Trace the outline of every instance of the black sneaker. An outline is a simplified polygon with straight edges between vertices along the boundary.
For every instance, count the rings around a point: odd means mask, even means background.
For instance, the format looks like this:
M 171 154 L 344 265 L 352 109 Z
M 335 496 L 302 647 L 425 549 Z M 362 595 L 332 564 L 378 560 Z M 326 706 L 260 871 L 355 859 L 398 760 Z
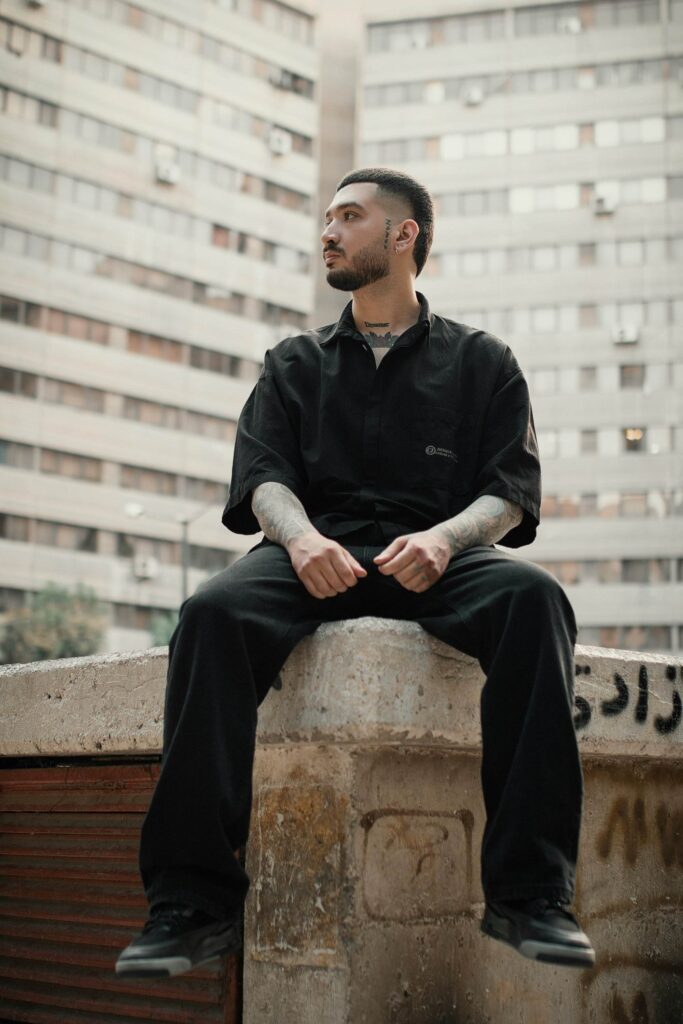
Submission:
M 153 909 L 142 931 L 121 953 L 116 963 L 116 974 L 140 977 L 165 977 L 178 975 L 218 957 L 236 952 L 242 947 L 241 909 L 225 920 L 219 920 L 201 911 L 184 905 L 172 904 L 161 904 Z
M 583 968 L 592 966 L 595 961 L 595 953 L 588 938 L 579 925 L 576 919 L 560 901 L 543 898 L 538 898 L 528 901 L 487 903 L 480 929 L 486 934 L 507 943 L 528 958 L 543 962 Z

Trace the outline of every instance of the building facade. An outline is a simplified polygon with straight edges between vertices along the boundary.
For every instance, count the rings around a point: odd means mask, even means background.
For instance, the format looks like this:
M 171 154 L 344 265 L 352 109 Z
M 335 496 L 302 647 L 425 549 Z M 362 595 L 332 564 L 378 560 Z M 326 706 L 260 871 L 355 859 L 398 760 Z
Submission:
M 313 298 L 312 265 L 317 217 L 318 56 L 315 41 L 315 0 L 219 0 L 197 6 L 184 0 L 147 0 L 141 5 L 119 0 L 9 0 L 0 7 L 1 113 L 0 169 L 2 274 L 0 289 L 0 604 L 5 613 L 48 582 L 91 584 L 104 603 L 109 620 L 105 650 L 147 647 L 154 612 L 175 612 L 183 596 L 251 545 L 221 527 L 237 416 L 259 373 L 264 351 L 283 336 L 308 324 Z
M 154 613 L 176 611 L 181 598 L 251 545 L 220 527 L 237 418 L 268 348 L 289 332 L 334 318 L 346 299 L 327 287 L 319 258 L 320 215 L 339 177 L 355 162 L 402 167 L 430 186 L 438 208 L 434 251 L 418 283 L 436 310 L 499 335 L 514 348 L 530 383 L 544 467 L 543 521 L 535 547 L 523 552 L 556 573 L 571 595 L 584 643 L 665 651 L 683 649 L 683 283 L 683 0 L 588 0 L 548 3 L 429 0 L 418 7 L 404 0 L 317 7 L 317 0 L 214 0 L 210 3 L 108 0 L 9 0 L 0 7 L 1 112 L 0 459 L 0 616 L 49 581 L 91 583 L 105 604 L 110 621 L 106 650 L 148 646 Z
M 433 254 L 418 283 L 437 311 L 500 336 L 512 346 L 529 379 L 543 462 L 543 522 L 533 548 L 523 553 L 548 567 L 565 584 L 576 611 L 582 643 L 665 651 L 683 648 L 683 10 L 681 0 L 586 0 L 582 2 L 424 3 L 419 10 L 403 0 L 377 1 L 368 20 L 358 135 L 359 164 L 397 166 L 423 181 L 436 197 L 437 219 Z

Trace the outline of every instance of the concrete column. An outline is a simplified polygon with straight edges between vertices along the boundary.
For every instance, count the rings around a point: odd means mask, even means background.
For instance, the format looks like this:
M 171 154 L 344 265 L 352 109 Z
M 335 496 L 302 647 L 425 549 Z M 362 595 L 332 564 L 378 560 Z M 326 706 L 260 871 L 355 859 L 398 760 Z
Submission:
M 683 901 L 683 779 L 680 660 L 590 649 L 577 649 L 576 723 L 585 767 L 586 805 L 575 907 L 598 952 L 595 969 L 582 971 L 536 964 L 480 933 L 483 899 L 479 875 L 479 857 L 485 817 L 480 785 L 479 695 L 483 679 L 477 664 L 425 635 L 415 624 L 366 619 L 322 627 L 295 650 L 282 674 L 282 690 L 262 706 L 254 784 L 254 807 L 247 865 L 252 881 L 246 919 L 244 1023 L 351 1024 L 587 1024 L 599 1021 L 672 1022 L 683 1004 L 681 905 Z

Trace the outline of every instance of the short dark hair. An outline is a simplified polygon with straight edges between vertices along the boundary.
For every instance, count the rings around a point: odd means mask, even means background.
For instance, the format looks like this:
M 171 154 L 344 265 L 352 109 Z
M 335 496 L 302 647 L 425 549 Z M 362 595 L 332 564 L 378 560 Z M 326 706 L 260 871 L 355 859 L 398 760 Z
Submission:
M 378 185 L 378 192 L 399 197 L 405 200 L 411 209 L 412 217 L 420 228 L 413 250 L 413 256 L 417 269 L 418 277 L 427 259 L 433 241 L 433 205 L 431 197 L 427 189 L 405 173 L 387 168 L 365 168 L 350 172 L 337 184 L 337 191 L 349 184 L 370 182 Z

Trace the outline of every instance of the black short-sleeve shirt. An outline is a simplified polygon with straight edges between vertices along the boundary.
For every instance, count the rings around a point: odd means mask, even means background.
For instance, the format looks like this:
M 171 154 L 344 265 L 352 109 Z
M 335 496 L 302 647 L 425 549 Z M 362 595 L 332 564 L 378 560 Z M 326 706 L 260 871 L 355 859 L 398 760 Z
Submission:
M 337 538 L 362 527 L 377 523 L 387 542 L 400 534 L 425 529 L 460 512 L 483 494 L 512 500 L 524 509 L 523 521 L 500 541 L 513 548 L 532 542 L 538 525 L 541 485 L 537 443 L 526 380 L 509 347 L 490 334 L 431 313 L 426 299 L 418 292 L 422 312 L 416 324 L 399 337 L 377 366 L 371 349 L 355 327 L 350 301 L 337 323 L 287 338 L 266 353 L 263 371 L 243 409 L 238 424 L 229 497 L 222 516 L 223 525 L 236 533 L 251 534 L 261 529 L 251 509 L 252 490 L 259 484 L 272 480 L 288 486 L 302 502 L 312 523 L 326 536 Z

